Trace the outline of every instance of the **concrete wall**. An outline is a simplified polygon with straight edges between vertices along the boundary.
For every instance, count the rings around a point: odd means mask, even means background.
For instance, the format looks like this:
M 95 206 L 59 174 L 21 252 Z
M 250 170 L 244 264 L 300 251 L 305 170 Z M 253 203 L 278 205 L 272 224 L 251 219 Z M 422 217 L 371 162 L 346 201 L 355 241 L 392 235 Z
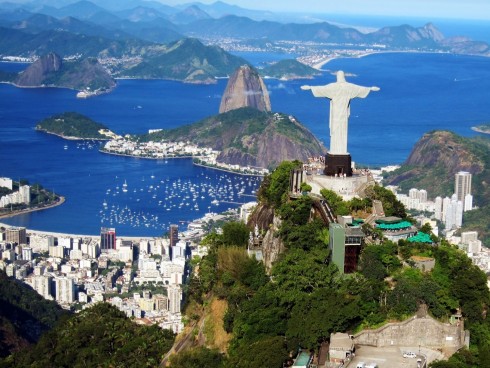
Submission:
M 466 344 L 465 343 L 465 332 L 462 322 L 452 325 L 439 322 L 429 316 L 419 317 L 414 316 L 408 320 L 398 323 L 390 323 L 375 330 L 365 330 L 354 336 L 354 341 L 356 345 L 365 345 L 378 347 L 393 346 L 406 346 L 415 347 L 419 346 L 442 351 L 447 357 Z

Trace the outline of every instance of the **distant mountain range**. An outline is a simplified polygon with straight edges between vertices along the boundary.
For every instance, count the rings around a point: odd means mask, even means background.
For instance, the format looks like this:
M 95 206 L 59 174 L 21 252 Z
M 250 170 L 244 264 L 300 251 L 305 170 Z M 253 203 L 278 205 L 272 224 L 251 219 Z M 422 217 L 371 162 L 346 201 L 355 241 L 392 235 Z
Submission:
M 64 58 L 83 58 L 92 57 L 108 60 L 104 65 L 116 77 L 165 78 L 197 83 L 208 83 L 219 77 L 226 76 L 245 61 L 229 54 L 214 45 L 229 46 L 230 42 L 244 45 L 252 49 L 257 45 L 266 49 L 285 42 L 300 42 L 303 47 L 309 41 L 321 47 L 331 46 L 357 49 L 376 48 L 386 50 L 440 51 L 490 56 L 490 48 L 487 43 L 474 41 L 464 37 L 446 38 L 433 24 L 417 27 L 406 25 L 387 27 L 368 33 L 363 33 L 354 28 L 340 27 L 326 22 L 312 23 L 283 23 L 264 19 L 272 19 L 272 13 L 245 9 L 218 1 L 212 4 L 191 3 L 176 7 L 167 6 L 155 1 L 137 0 L 101 0 L 96 3 L 85 0 L 74 2 L 66 0 L 44 0 L 20 4 L 9 2 L 0 2 L 0 56 L 38 57 L 53 52 Z M 187 37 L 193 37 L 202 41 L 180 41 Z

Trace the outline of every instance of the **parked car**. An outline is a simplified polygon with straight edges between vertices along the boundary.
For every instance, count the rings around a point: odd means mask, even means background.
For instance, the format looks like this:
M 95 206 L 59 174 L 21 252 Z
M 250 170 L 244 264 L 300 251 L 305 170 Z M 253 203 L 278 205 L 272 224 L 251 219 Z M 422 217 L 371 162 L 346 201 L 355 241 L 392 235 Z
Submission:
M 415 353 L 411 352 L 404 352 L 403 355 L 404 358 L 415 358 L 418 356 Z
M 364 368 L 366 367 L 364 362 L 359 362 L 358 364 L 357 362 L 356 368 Z

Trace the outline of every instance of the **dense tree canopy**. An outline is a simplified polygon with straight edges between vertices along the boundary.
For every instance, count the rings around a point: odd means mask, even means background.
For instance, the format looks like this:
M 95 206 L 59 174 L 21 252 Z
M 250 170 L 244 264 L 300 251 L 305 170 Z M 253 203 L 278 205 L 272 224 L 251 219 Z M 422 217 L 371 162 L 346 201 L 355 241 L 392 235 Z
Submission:
M 173 343 L 174 335 L 171 331 L 162 329 L 155 324 L 149 327 L 138 325 L 126 317 L 124 313 L 107 303 L 100 303 L 62 321 L 52 330 L 44 334 L 36 345 L 31 349 L 14 354 L 4 363 L 5 367 L 119 367 L 156 367 L 165 353 L 169 350 Z

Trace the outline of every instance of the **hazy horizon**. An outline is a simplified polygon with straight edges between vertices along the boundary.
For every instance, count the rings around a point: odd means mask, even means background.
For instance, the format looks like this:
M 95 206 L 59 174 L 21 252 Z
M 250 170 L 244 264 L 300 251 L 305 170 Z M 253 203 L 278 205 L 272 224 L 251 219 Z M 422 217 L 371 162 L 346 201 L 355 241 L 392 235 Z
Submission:
M 462 2 L 459 0 L 397 0 L 399 1 L 385 0 L 368 1 L 362 0 L 345 0 L 341 2 L 329 0 L 308 0 L 305 2 L 300 2 L 293 0 L 284 0 L 280 2 L 269 0 L 224 0 L 225 3 L 239 6 L 243 8 L 255 10 L 266 10 L 279 13 L 280 12 L 332 14 L 381 16 L 434 18 L 437 19 L 443 18 L 485 20 L 490 20 L 490 2 L 486 0 L 469 0 Z M 175 0 L 159 0 L 159 2 L 172 6 L 185 4 L 190 2 Z M 206 4 L 212 4 L 217 0 L 202 0 L 198 2 Z

